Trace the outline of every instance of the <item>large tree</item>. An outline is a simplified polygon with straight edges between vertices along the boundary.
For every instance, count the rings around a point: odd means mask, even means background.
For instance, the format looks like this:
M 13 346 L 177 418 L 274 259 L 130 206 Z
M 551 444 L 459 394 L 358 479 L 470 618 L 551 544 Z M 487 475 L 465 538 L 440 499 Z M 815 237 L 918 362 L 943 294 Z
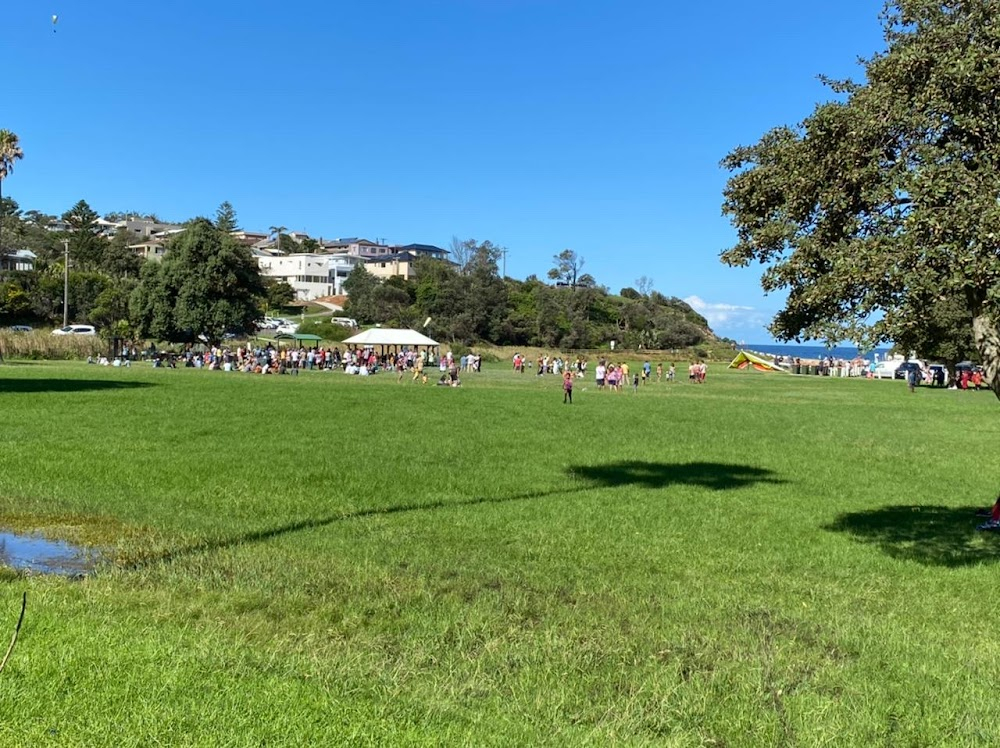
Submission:
M 279 254 L 286 253 L 282 249 L 282 235 L 287 229 L 287 227 L 279 225 L 269 227 L 270 234 L 276 237 L 276 250 Z
M 378 321 L 378 308 L 376 294 L 380 281 L 366 269 L 363 263 L 359 263 L 354 267 L 349 275 L 344 281 L 343 288 L 348 297 L 345 309 L 349 313 L 361 323 L 372 323 Z
M 573 250 L 567 248 L 553 257 L 554 267 L 549 270 L 547 276 L 561 285 L 566 285 L 576 289 L 581 271 L 586 261 Z
M 104 254 L 108 243 L 106 239 L 98 234 L 100 227 L 96 222 L 99 216 L 86 201 L 81 199 L 62 215 L 62 219 L 68 223 L 72 230 L 68 240 L 70 257 L 75 267 L 84 270 L 98 270 L 102 268 L 104 261 Z
M 14 163 L 23 158 L 23 152 L 19 144 L 18 136 L 10 130 L 0 129 L 0 198 L 2 198 L 2 187 L 3 181 L 7 176 L 13 172 Z M 0 255 L 3 251 L 2 224 L 0 221 Z
M 187 224 L 186 230 L 171 241 L 170 248 L 160 263 L 149 262 L 143 269 L 139 286 L 132 295 L 131 307 L 136 329 L 140 335 L 178 342 L 193 342 L 201 338 L 213 343 L 220 342 L 226 332 L 249 333 L 256 329 L 255 322 L 261 316 L 257 301 L 267 293 L 257 267 L 248 249 L 206 219 L 198 218 Z
M 477 245 L 476 239 L 470 239 L 462 240 L 457 236 L 453 235 L 449 245 L 449 260 L 454 263 L 460 273 L 464 271 Z
M 135 239 L 134 235 L 125 228 L 119 228 L 111 239 L 106 242 L 100 265 L 102 271 L 115 278 L 137 278 L 144 260 L 129 248 Z
M 726 185 L 724 210 L 738 230 L 738 242 L 721 256 L 727 264 L 744 266 L 756 261 L 768 266 L 761 281 L 766 291 L 787 291 L 787 301 L 771 325 L 778 339 L 851 339 L 865 346 L 901 338 L 913 318 L 942 301 L 964 305 L 989 385 L 1000 398 L 1000 120 L 1000 22 L 1000 0 L 894 0 L 882 12 L 887 49 L 864 62 L 865 81 L 829 81 L 835 100 L 820 105 L 798 127 L 780 127 L 765 134 L 754 146 L 736 148 L 722 163 L 735 173 Z
M 236 211 L 229 201 L 224 201 L 217 209 L 216 213 L 215 226 L 221 231 L 228 233 L 238 230 L 238 224 Z

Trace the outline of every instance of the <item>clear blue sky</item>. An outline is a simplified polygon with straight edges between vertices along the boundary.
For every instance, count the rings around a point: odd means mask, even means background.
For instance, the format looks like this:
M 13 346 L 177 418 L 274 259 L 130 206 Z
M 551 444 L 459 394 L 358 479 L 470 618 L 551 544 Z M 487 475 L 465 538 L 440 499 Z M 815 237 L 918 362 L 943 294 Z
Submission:
M 645 274 L 665 294 L 693 300 L 720 334 L 754 343 L 769 340 L 763 325 L 781 302 L 759 291 L 759 269 L 729 269 L 717 257 L 735 238 L 720 209 L 726 174 L 717 164 L 735 145 L 753 143 L 771 126 L 798 123 L 829 95 L 815 76 L 858 76 L 857 58 L 881 49 L 880 0 L 673 3 L 665 0 L 406 0 L 260 3 L 178 0 L 150 3 L 93 0 L 7 0 L 0 56 L 7 77 L 0 126 L 18 133 L 25 155 L 3 188 L 24 207 L 60 214 L 82 197 L 98 212 L 138 210 L 176 221 L 212 213 L 224 199 L 234 203 L 242 228 L 258 231 L 278 224 L 318 237 L 355 236 L 447 246 L 453 235 L 506 245 L 509 276 L 545 275 L 554 254 L 570 247 L 586 259 L 584 270 L 615 292 Z

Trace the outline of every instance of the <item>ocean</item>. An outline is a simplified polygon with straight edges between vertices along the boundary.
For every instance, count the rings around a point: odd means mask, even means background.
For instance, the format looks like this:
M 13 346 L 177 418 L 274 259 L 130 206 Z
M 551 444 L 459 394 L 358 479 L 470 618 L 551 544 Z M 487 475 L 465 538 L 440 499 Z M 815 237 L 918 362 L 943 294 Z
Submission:
M 820 359 L 832 356 L 836 359 L 851 360 L 859 356 L 864 359 L 871 360 L 876 353 L 879 360 L 886 358 L 891 350 L 887 348 L 880 348 L 873 351 L 861 351 L 857 348 L 852 346 L 836 346 L 831 348 L 821 345 L 765 344 L 752 344 L 748 343 L 737 346 L 745 350 L 773 356 L 796 357 L 804 359 Z

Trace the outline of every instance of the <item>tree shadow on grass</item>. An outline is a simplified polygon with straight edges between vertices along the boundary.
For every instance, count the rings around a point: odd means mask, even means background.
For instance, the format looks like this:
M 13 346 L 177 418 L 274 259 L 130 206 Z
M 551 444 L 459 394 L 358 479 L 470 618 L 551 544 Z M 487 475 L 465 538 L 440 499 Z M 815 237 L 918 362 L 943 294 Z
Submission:
M 304 519 L 269 528 L 252 531 L 229 537 L 206 539 L 178 548 L 145 556 L 119 564 L 123 569 L 136 570 L 158 563 L 168 563 L 186 556 L 215 551 L 248 544 L 263 542 L 296 532 L 322 528 L 338 523 L 364 518 L 472 506 L 480 504 L 495 504 L 531 500 L 588 490 L 591 488 L 575 486 L 570 488 L 530 492 L 502 497 L 475 497 L 470 499 L 453 501 L 442 500 L 362 509 L 324 517 Z
M 640 461 L 621 461 L 604 465 L 571 467 L 566 471 L 572 476 L 609 488 L 635 486 L 652 489 L 661 489 L 673 485 L 692 485 L 713 490 L 732 490 L 759 483 L 781 484 L 785 482 L 769 470 L 745 465 L 703 462 L 671 464 Z
M 14 379 L 0 378 L 0 395 L 7 393 L 27 394 L 34 393 L 71 393 L 88 391 L 135 389 L 157 386 L 147 382 L 103 380 L 70 379 L 50 378 Z
M 978 532 L 975 527 L 988 519 L 976 516 L 976 507 L 951 507 L 931 505 L 894 505 L 875 509 L 841 515 L 822 529 L 846 533 L 859 542 L 873 545 L 891 557 L 932 566 L 958 567 L 1000 561 L 1000 538 L 993 532 Z
M 734 489 L 760 482 L 781 483 L 770 471 L 749 466 L 709 463 L 664 464 L 635 461 L 627 461 L 601 466 L 577 466 L 566 469 L 569 476 L 583 480 L 564 488 L 527 492 L 505 496 L 484 496 L 452 501 L 443 500 L 369 508 L 325 517 L 304 519 L 229 537 L 202 540 L 183 547 L 155 553 L 121 563 L 120 568 L 136 570 L 158 563 L 168 563 L 185 556 L 266 541 L 296 532 L 321 528 L 338 523 L 362 518 L 494 504 L 527 501 L 600 489 L 636 485 L 648 488 L 662 488 L 676 484 L 697 485 L 715 490 Z

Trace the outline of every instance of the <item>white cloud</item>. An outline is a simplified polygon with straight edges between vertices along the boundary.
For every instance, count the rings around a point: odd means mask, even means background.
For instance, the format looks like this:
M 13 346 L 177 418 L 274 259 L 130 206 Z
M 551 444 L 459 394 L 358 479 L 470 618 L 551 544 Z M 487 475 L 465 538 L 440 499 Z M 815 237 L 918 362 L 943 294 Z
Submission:
M 763 332 L 773 315 L 767 312 L 749 306 L 720 302 L 708 302 L 696 295 L 682 299 L 708 321 L 709 325 L 716 333 L 730 337 L 736 337 L 735 331 L 758 331 Z

